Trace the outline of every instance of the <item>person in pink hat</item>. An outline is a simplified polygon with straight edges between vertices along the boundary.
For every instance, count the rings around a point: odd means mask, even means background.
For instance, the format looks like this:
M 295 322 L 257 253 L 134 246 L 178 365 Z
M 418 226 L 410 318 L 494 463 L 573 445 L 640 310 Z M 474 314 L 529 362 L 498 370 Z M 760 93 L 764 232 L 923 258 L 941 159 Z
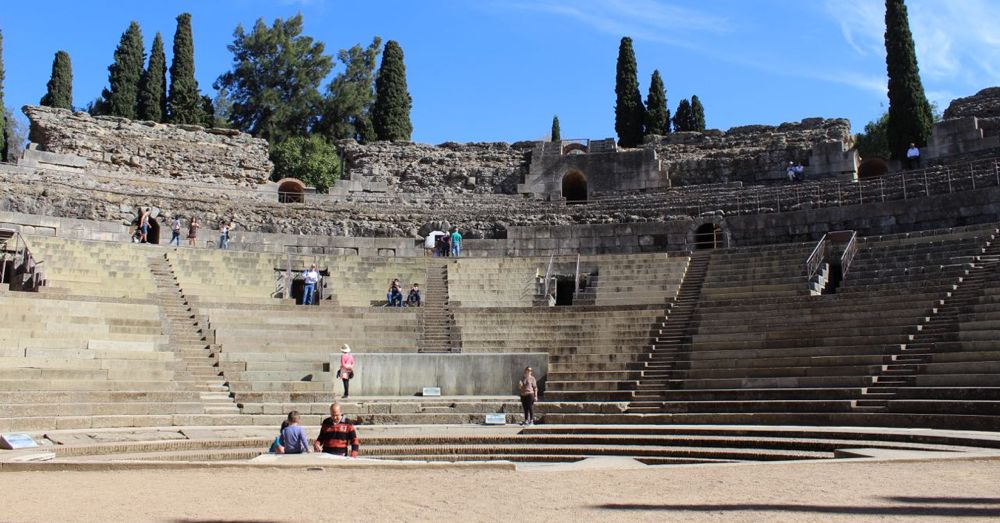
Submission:
M 348 398 L 349 394 L 349 381 L 353 378 L 354 374 L 355 359 L 348 344 L 343 344 L 341 351 L 340 367 L 338 371 L 338 376 L 341 380 L 343 384 L 344 390 L 342 398 Z

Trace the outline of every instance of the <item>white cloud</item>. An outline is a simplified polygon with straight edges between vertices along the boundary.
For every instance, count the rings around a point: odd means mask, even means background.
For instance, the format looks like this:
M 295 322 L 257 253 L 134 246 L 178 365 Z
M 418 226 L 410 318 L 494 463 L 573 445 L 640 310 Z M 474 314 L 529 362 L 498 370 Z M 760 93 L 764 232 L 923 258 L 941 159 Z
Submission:
M 966 89 L 975 89 L 1000 83 L 1000 39 L 996 29 L 1000 24 L 1000 13 L 994 0 L 910 0 L 907 4 L 911 30 L 914 37 L 921 74 L 929 81 L 961 86 Z M 839 26 L 846 42 L 861 56 L 884 56 L 884 0 L 825 0 L 824 9 Z
M 562 0 L 508 1 L 498 0 L 495 4 L 511 9 L 549 13 L 570 18 L 601 32 L 616 35 L 629 35 L 636 39 L 652 41 L 691 48 L 694 44 L 683 37 L 696 33 L 722 34 L 729 31 L 733 25 L 728 19 L 702 11 L 655 0 L 596 0 L 585 2 Z

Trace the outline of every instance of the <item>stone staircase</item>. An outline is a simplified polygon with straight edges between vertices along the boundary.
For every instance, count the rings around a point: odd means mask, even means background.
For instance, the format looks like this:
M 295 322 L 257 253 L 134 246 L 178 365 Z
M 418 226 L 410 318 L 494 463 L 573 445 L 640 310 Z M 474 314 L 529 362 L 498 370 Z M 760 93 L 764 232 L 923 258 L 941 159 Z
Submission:
M 697 252 L 692 254 L 683 282 L 666 318 L 655 331 L 648 358 L 643 364 L 642 373 L 632 402 L 629 406 L 628 412 L 654 412 L 659 410 L 662 399 L 662 391 L 668 389 L 677 371 L 675 364 L 679 355 L 690 348 L 690 329 L 692 317 L 701 295 L 701 290 L 708 270 L 711 254 L 707 252 Z
M 925 318 L 910 342 L 902 346 L 898 353 L 887 356 L 887 360 L 877 375 L 873 376 L 871 385 L 862 390 L 861 398 L 851 403 L 854 411 L 882 411 L 888 408 L 889 402 L 898 396 L 900 388 L 914 385 L 924 366 L 932 362 L 939 342 L 957 342 L 961 314 L 976 302 L 983 294 L 986 283 L 997 278 L 997 271 L 1000 266 L 1000 244 L 994 237 L 983 250 L 983 256 L 977 256 L 971 268 L 967 270 L 944 299 L 939 301 L 929 317 Z
M 447 352 L 461 352 L 460 334 L 456 325 L 449 301 L 448 264 L 431 263 L 427 265 L 425 283 L 422 293 L 422 309 L 419 318 L 419 326 L 421 334 L 418 345 L 420 352 L 434 353 Z M 409 291 L 404 288 L 404 294 Z
M 149 267 L 157 287 L 156 299 L 164 311 L 164 329 L 169 338 L 169 345 L 179 357 L 175 377 L 178 386 L 198 392 L 206 414 L 238 414 L 239 410 L 231 398 L 229 389 L 224 380 L 220 377 L 210 345 L 200 325 L 197 312 L 184 295 L 166 255 L 151 253 L 149 257 Z

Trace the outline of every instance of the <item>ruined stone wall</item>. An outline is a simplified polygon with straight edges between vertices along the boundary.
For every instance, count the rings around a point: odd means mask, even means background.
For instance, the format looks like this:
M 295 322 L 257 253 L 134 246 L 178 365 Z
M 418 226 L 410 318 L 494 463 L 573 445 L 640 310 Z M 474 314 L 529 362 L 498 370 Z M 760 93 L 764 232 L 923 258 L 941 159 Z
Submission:
M 944 119 L 948 119 L 968 117 L 991 118 L 1000 117 L 1000 87 L 992 87 L 983 89 L 974 95 L 953 100 L 943 114 Z
M 205 129 L 199 126 L 159 124 L 113 117 L 92 117 L 88 114 L 46 107 L 27 106 L 22 109 L 31 122 L 29 140 L 37 144 L 42 151 L 83 158 L 88 169 L 142 176 L 231 185 L 252 186 L 267 181 L 273 168 L 268 156 L 267 142 L 237 131 L 222 129 Z
M 344 155 L 350 176 L 361 175 L 377 183 L 385 183 L 389 191 L 405 193 L 487 193 L 516 194 L 516 186 L 527 172 L 530 153 L 534 142 L 519 142 L 512 144 L 496 142 L 469 143 L 463 144 L 448 142 L 436 146 L 403 142 L 377 142 L 363 145 L 352 141 L 340 141 L 337 145 Z
M 778 126 L 752 125 L 732 128 L 727 131 L 710 130 L 705 132 L 682 132 L 652 137 L 647 142 L 657 149 L 661 160 L 666 163 L 672 185 L 689 185 L 740 181 L 748 183 L 757 183 L 784 179 L 788 161 L 800 161 L 808 165 L 814 147 L 828 142 L 849 143 L 852 139 L 850 123 L 847 119 L 809 118 L 797 123 L 786 123 Z M 807 166 L 807 177 L 811 174 L 820 174 L 823 168 L 817 165 Z

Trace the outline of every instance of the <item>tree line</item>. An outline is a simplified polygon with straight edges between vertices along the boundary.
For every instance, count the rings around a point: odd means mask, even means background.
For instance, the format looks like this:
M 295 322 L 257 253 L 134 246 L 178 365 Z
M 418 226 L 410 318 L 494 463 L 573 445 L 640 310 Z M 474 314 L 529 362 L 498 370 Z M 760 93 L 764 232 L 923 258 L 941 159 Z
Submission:
M 122 35 L 109 69 L 108 86 L 86 109 L 92 114 L 169 123 L 234 128 L 269 141 L 271 158 L 275 165 L 274 178 L 296 177 L 323 192 L 338 179 L 340 166 L 333 141 L 350 138 L 363 143 L 378 140 L 409 141 L 413 132 L 410 117 L 412 102 L 407 86 L 403 52 L 398 42 L 389 40 L 384 46 L 377 35 L 368 46 L 356 45 L 337 54 L 335 58 L 326 54 L 325 44 L 303 34 L 303 16 L 275 20 L 270 26 L 260 18 L 248 32 L 241 24 L 235 29 L 233 42 L 227 47 L 234 57 L 231 68 L 212 83 L 218 94 L 214 99 L 201 93 L 195 74 L 191 14 L 178 15 L 168 79 L 162 34 L 156 33 L 147 61 L 140 24 L 133 21 Z M 67 51 L 58 51 L 53 61 L 51 76 L 40 104 L 73 110 L 71 61 Z M 322 84 L 338 61 L 344 68 L 321 90 Z

